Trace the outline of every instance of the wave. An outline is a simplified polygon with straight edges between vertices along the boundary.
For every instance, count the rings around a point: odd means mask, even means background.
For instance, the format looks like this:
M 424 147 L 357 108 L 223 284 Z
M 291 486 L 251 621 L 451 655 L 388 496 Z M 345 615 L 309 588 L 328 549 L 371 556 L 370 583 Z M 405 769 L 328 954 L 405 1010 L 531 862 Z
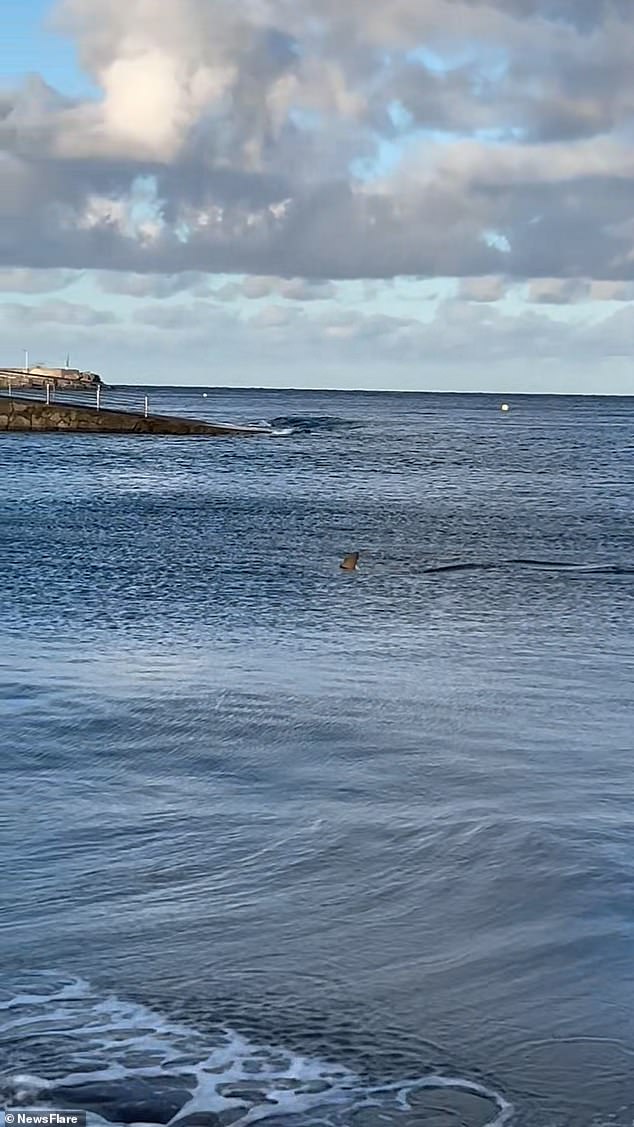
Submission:
M 483 571 L 516 567 L 523 567 L 541 570 L 556 571 L 580 576 L 625 575 L 634 574 L 634 566 L 622 564 L 600 564 L 567 562 L 555 560 L 551 560 L 524 558 L 511 558 L 494 561 L 452 561 L 435 563 L 424 566 L 422 570 L 426 573 L 438 573 L 458 571 Z
M 452 1097 L 458 1102 L 461 1123 L 472 1099 L 480 1124 L 484 1101 L 488 1107 L 487 1127 L 502 1127 L 512 1115 L 512 1106 L 502 1095 L 480 1083 L 463 1078 L 431 1074 L 403 1081 L 370 1083 L 343 1065 L 252 1041 L 232 1029 L 215 1026 L 205 1031 L 182 1024 L 150 1008 L 99 993 L 85 981 L 40 972 L 12 985 L 0 1001 L 0 1048 L 16 1067 L 5 1079 L 4 1106 L 33 1110 L 39 1105 L 55 1109 L 84 1109 L 95 1122 L 123 1124 L 138 1122 L 190 1127 L 199 1124 L 239 1127 L 266 1120 L 269 1127 L 359 1127 L 379 1121 L 387 1127 L 406 1127 L 424 1100 L 428 1112 L 439 1099 L 445 1111 Z
M 280 416 L 269 420 L 268 424 L 275 435 L 287 434 L 323 432 L 356 427 L 358 423 L 334 416 Z
M 473 570 L 487 570 L 504 565 L 492 563 L 463 561 L 442 563 L 426 566 L 422 569 L 426 573 L 434 573 Z
M 544 569 L 566 571 L 574 573 L 603 575 L 604 574 L 634 574 L 634 566 L 625 564 L 592 563 L 566 562 L 553 560 L 529 559 L 520 558 L 507 561 L 511 564 Z

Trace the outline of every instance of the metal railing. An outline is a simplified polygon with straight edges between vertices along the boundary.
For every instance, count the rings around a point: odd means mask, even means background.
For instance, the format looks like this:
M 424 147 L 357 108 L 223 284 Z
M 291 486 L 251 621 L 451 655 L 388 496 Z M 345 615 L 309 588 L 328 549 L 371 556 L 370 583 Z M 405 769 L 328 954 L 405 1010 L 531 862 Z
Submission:
M 65 388 L 51 381 L 47 381 L 29 386 L 24 386 L 19 377 L 13 377 L 2 375 L 0 379 L 0 396 L 5 397 L 35 400 L 50 405 L 54 404 L 84 406 L 96 409 L 115 410 L 147 416 L 150 409 L 148 396 L 142 389 L 122 386 L 111 387 L 103 384 L 89 385 L 84 388 Z

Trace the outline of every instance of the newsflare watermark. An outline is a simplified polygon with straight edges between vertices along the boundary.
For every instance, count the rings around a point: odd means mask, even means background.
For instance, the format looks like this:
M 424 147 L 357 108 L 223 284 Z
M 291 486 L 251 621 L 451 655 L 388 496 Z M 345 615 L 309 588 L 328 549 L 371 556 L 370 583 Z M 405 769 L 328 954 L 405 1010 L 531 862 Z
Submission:
M 86 1127 L 86 1113 L 82 1111 L 77 1111 L 9 1109 L 0 1113 L 0 1127 L 52 1127 Z

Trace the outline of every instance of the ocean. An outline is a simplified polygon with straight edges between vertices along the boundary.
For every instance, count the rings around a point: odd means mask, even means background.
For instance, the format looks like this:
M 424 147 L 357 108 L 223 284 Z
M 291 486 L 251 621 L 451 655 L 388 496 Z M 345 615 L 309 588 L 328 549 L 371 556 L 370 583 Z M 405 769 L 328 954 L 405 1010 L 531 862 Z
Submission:
M 510 397 L 507 415 L 495 396 L 217 390 L 150 389 L 150 409 L 268 425 L 270 435 L 223 439 L 4 434 L 0 436 L 2 849 L 0 957 L 0 1104 L 8 1108 L 84 1108 L 96 1123 L 183 1123 L 184 1127 L 421 1127 L 631 1127 L 634 1110 L 634 399 Z M 358 572 L 341 572 L 338 561 L 353 549 L 361 552 Z

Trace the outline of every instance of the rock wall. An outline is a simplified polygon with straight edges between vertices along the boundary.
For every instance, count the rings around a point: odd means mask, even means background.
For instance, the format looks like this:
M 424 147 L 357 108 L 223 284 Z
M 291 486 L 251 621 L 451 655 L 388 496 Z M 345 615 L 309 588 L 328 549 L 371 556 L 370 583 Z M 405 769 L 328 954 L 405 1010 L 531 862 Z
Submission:
M 145 416 L 120 411 L 81 406 L 49 404 L 22 398 L 0 396 L 0 431 L 43 432 L 67 432 L 127 434 L 231 436 L 254 434 L 254 429 L 215 424 L 192 419 L 153 415 Z

